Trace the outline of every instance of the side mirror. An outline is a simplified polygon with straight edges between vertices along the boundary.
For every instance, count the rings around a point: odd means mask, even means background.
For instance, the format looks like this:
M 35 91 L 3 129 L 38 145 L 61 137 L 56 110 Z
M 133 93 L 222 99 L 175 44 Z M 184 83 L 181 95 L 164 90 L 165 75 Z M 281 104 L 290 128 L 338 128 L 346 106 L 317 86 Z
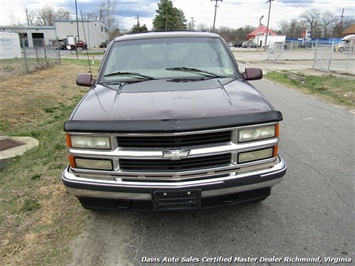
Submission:
M 257 68 L 247 68 L 246 67 L 245 72 L 242 73 L 242 77 L 246 80 L 257 80 L 262 79 L 263 75 L 262 70 Z
M 92 74 L 86 73 L 82 73 L 84 74 L 80 74 L 77 76 L 76 83 L 77 85 L 82 86 L 90 87 L 95 84 L 96 80 L 97 79 L 93 79 Z

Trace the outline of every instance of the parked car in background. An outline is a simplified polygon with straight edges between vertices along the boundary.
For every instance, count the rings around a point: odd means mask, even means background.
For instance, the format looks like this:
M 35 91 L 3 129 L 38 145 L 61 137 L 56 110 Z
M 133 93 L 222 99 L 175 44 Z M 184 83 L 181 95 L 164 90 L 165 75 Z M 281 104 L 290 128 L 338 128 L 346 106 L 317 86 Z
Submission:
M 235 42 L 234 45 L 234 47 L 238 47 L 236 48 L 242 47 L 243 42 L 241 41 L 237 42 Z
M 256 43 L 248 41 L 244 41 L 242 44 L 242 47 L 245 48 L 257 48 L 257 47 Z
M 279 136 L 279 125 L 283 116 L 247 81 L 262 79 L 262 70 L 248 67 L 244 72 L 239 72 L 238 65 L 227 43 L 217 34 L 204 32 L 183 32 L 155 32 L 123 35 L 111 42 L 106 50 L 97 79 L 88 73 L 80 74 L 76 81 L 77 85 L 89 87 L 89 91 L 78 104 L 64 125 L 68 150 L 69 166 L 63 171 L 62 180 L 68 192 L 79 199 L 85 209 L 127 209 L 161 211 L 172 211 L 193 210 L 250 201 L 262 201 L 270 195 L 271 188 L 282 180 L 287 168 L 285 163 L 278 154 Z

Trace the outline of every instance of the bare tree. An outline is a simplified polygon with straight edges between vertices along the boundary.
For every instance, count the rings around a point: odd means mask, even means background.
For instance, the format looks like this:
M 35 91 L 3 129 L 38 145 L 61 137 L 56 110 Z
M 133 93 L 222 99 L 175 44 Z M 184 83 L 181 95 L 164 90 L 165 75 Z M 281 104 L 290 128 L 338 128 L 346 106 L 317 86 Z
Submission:
M 208 25 L 204 23 L 199 23 L 196 27 L 197 30 L 200 31 L 208 31 L 209 29 Z
M 66 10 L 62 8 L 58 9 L 55 13 L 55 20 L 66 20 L 70 19 L 70 13 Z
M 10 25 L 13 26 L 18 26 L 22 24 L 19 21 L 15 16 L 15 15 L 13 11 L 10 11 L 8 15 L 7 15 L 10 22 Z
M 98 15 L 99 18 L 106 24 L 108 28 L 109 36 L 110 40 L 113 38 L 116 33 L 117 26 L 116 15 L 117 1 L 115 0 L 103 0 L 99 6 Z
M 37 13 L 37 17 L 36 24 L 40 26 L 53 26 L 54 24 L 55 12 L 54 8 L 50 5 L 45 5 L 45 6 L 38 10 Z
M 311 37 L 317 37 L 316 34 L 317 27 L 319 26 L 321 17 L 320 13 L 318 9 L 312 9 L 304 12 L 300 15 L 300 18 L 304 20 L 304 21 L 308 23 L 311 34 Z
M 70 19 L 70 15 L 69 11 L 66 10 L 61 8 L 57 10 L 56 10 L 50 5 L 45 5 L 45 6 L 38 10 L 37 9 L 36 15 L 36 19 L 35 24 L 41 26 L 53 26 L 54 24 L 54 20 L 63 20 Z
M 280 21 L 277 23 L 280 31 L 281 31 L 282 34 L 286 35 L 288 31 L 289 26 L 289 22 L 287 20 L 283 20 L 281 21 Z
M 37 12 L 34 10 L 30 10 L 27 15 L 29 25 L 32 26 L 35 24 L 36 16 L 37 16 Z
M 338 20 L 338 19 L 333 12 L 327 11 L 321 14 L 321 26 L 323 33 L 323 37 L 326 38 L 332 37 L 332 30 L 336 24 L 336 23 Z

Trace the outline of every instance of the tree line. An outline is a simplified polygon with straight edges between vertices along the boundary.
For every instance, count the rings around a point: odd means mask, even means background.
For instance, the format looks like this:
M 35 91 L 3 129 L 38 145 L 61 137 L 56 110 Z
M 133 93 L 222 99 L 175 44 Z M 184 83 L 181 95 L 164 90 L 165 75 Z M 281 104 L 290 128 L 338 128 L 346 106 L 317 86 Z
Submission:
M 278 28 L 272 30 L 278 34 L 285 35 L 290 38 L 301 38 L 303 30 L 307 29 L 311 38 L 323 38 L 340 37 L 342 31 L 351 25 L 355 23 L 355 19 L 350 18 L 341 18 L 330 11 L 322 12 L 316 8 L 303 12 L 297 19 L 283 20 L 277 23 Z M 195 26 L 193 22 L 187 22 L 184 13 L 181 9 L 174 7 L 172 0 L 160 0 L 152 25 L 153 25 L 152 31 L 173 30 L 185 30 L 212 31 L 212 27 L 205 24 L 199 24 Z M 118 23 L 116 18 L 117 10 L 117 0 L 102 0 L 97 6 L 97 10 L 82 15 L 84 19 L 100 20 L 108 26 L 109 34 L 111 39 L 120 34 Z M 70 13 L 64 9 L 54 9 L 51 5 L 46 5 L 38 10 L 26 11 L 27 21 L 27 25 L 34 26 L 53 26 L 55 20 L 63 20 L 72 19 Z M 234 42 L 246 40 L 246 35 L 253 31 L 256 27 L 250 25 L 246 25 L 235 29 L 222 26 L 214 31 L 218 33 L 228 42 Z M 137 14 L 137 22 L 130 30 L 131 33 L 148 31 L 146 24 L 141 25 Z

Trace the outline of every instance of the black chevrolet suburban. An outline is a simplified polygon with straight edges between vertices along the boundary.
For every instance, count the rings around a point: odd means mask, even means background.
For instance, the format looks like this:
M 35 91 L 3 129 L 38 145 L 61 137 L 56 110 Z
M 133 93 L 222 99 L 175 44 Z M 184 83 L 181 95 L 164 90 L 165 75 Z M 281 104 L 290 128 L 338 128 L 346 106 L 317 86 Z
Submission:
M 282 116 L 248 80 L 262 79 L 261 69 L 247 68 L 243 73 L 239 72 L 237 63 L 227 44 L 219 35 L 212 33 L 183 31 L 179 32 L 153 32 L 121 36 L 112 41 L 106 51 L 96 79 L 89 73 L 77 75 L 77 85 L 90 87 L 89 91 L 78 104 L 64 125 L 68 150 L 69 165 L 62 174 L 62 180 L 68 192 L 79 199 L 85 209 L 122 209 L 164 211 L 192 210 L 249 201 L 261 201 L 269 196 L 272 187 L 281 181 L 286 172 L 286 163 L 278 156 L 279 126 Z

